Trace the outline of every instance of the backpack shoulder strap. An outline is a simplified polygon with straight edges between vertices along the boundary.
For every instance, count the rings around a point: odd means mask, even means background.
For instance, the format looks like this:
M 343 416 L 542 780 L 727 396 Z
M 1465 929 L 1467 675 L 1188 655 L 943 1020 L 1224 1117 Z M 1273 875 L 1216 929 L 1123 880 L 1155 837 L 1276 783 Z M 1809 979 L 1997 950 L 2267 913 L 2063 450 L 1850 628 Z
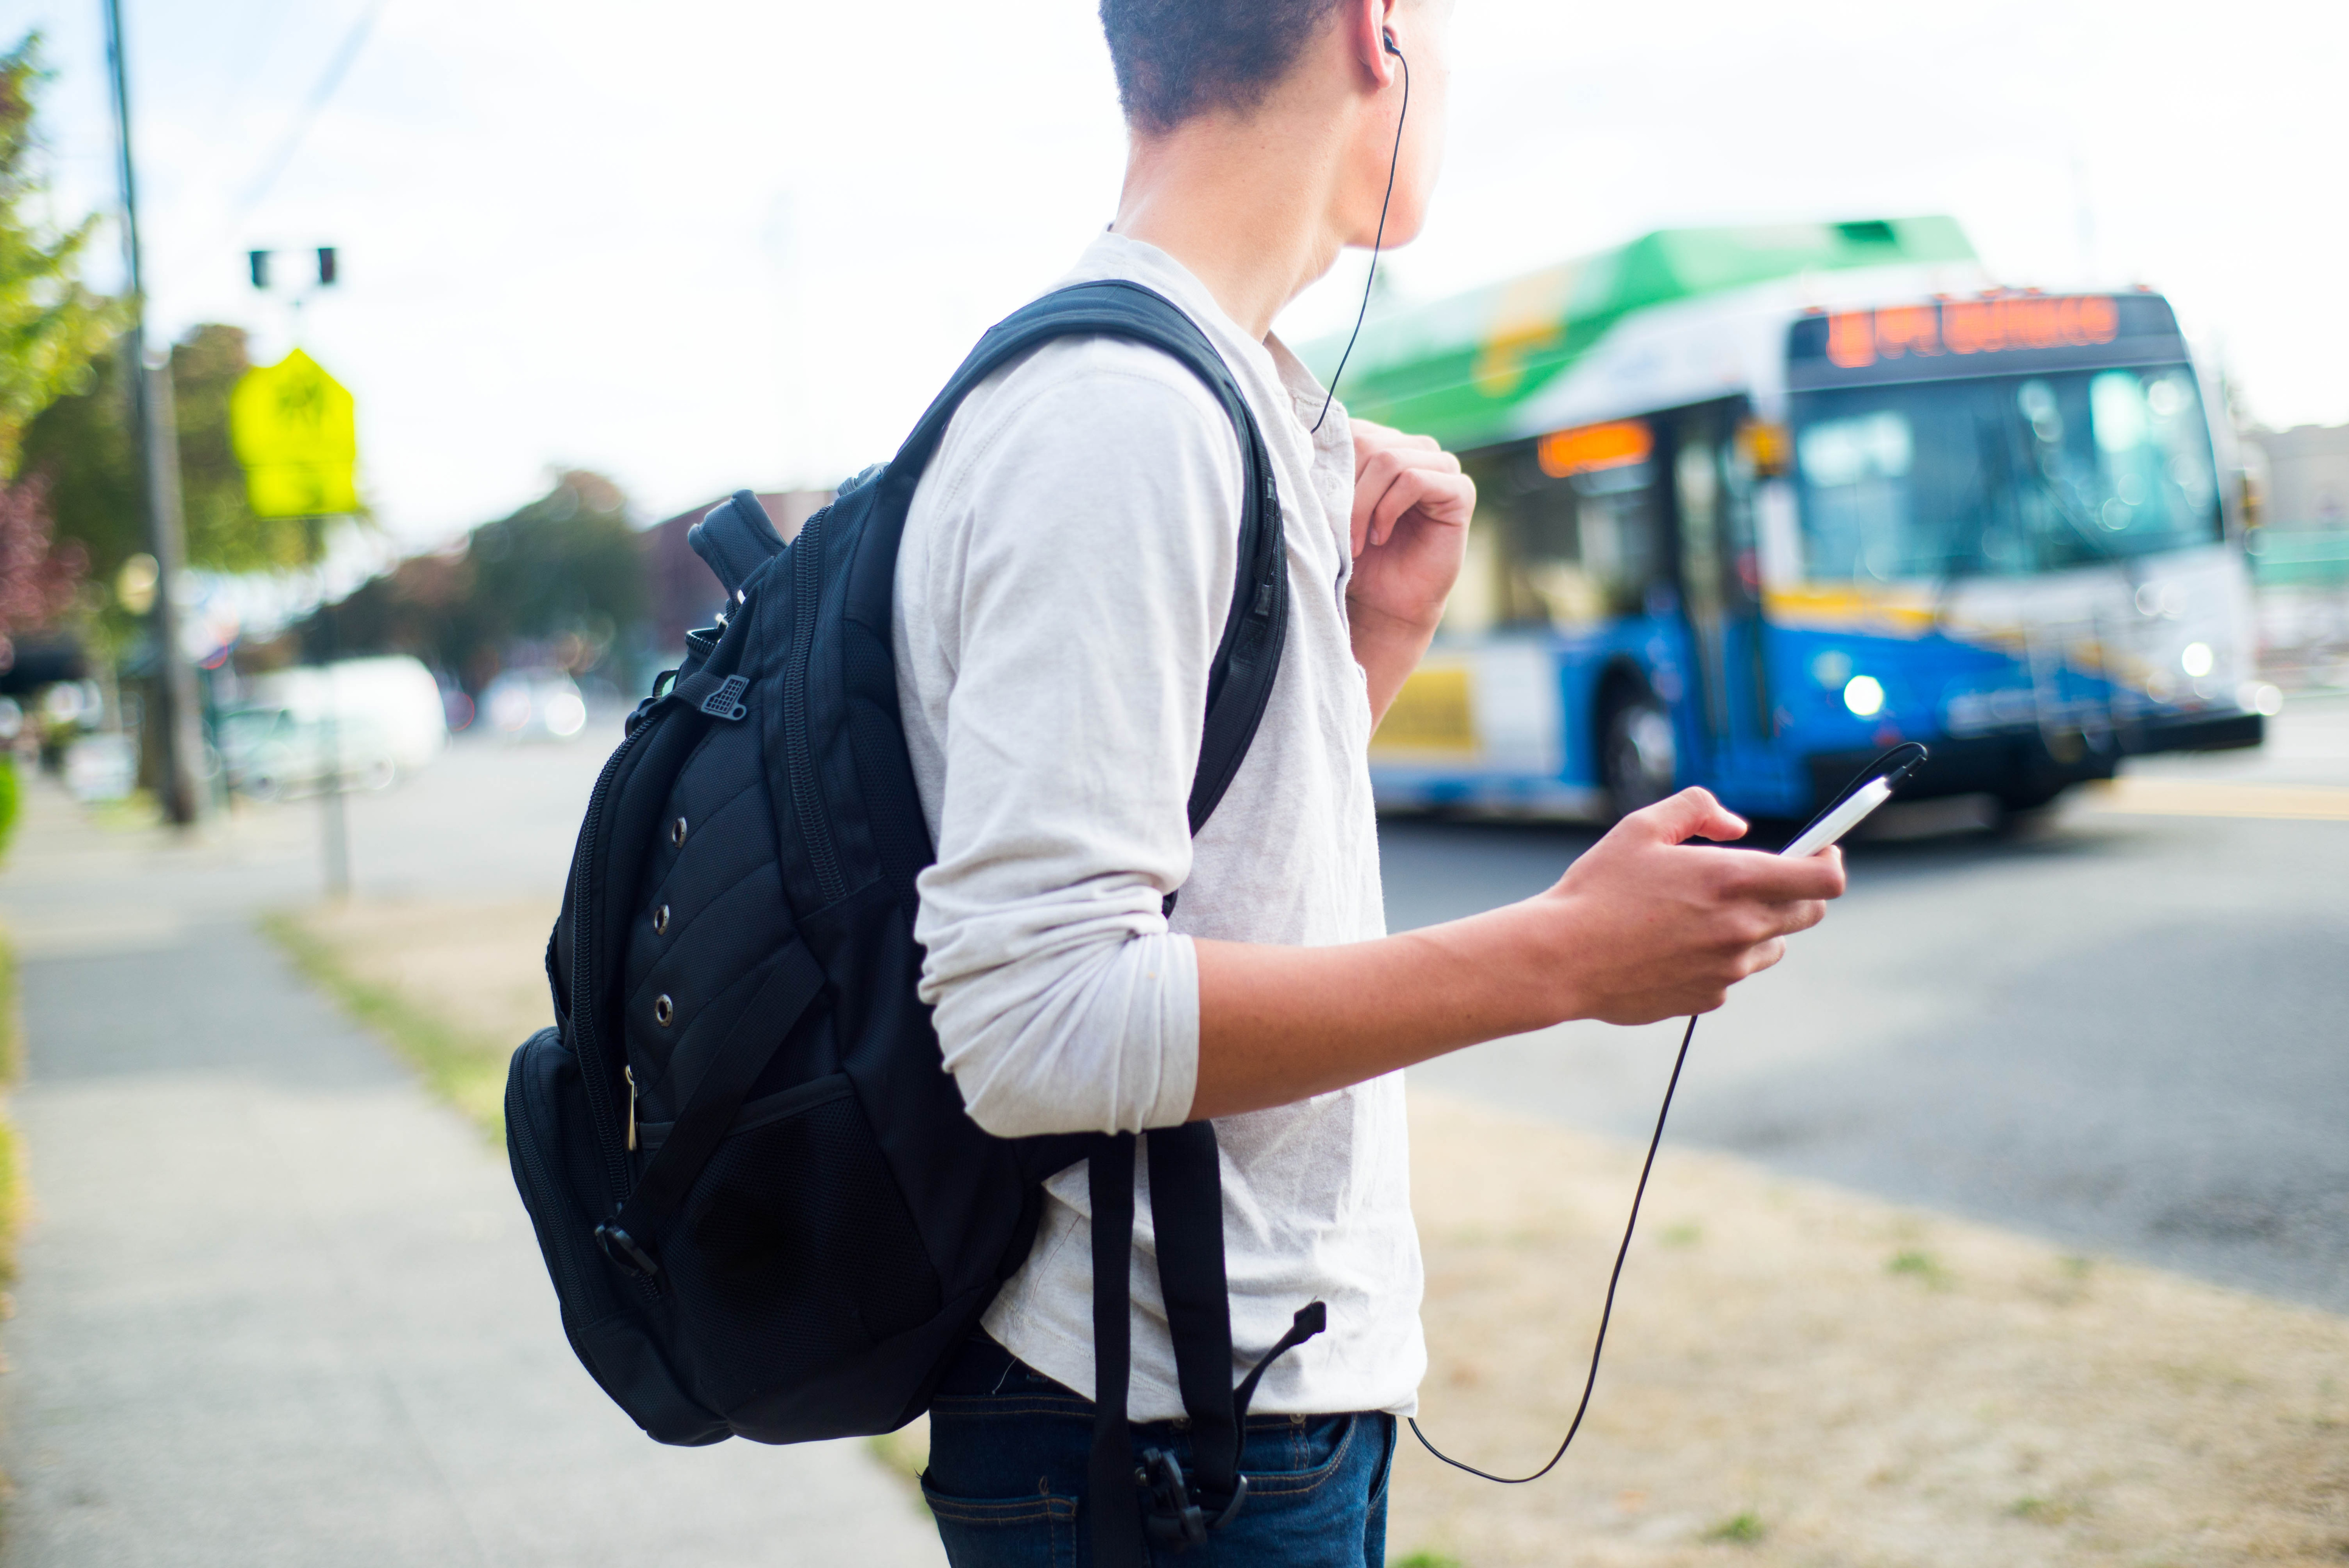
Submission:
M 1253 739 L 1273 684 L 1286 636 L 1288 594 L 1280 507 L 1269 454 L 1252 410 L 1222 357 L 1194 322 L 1164 296 L 1137 284 L 1112 280 L 1071 286 L 1036 300 L 990 329 L 932 404 L 881 478 L 886 490 L 874 513 L 901 525 L 914 489 L 961 403 L 973 388 L 1009 361 L 1059 337 L 1106 335 L 1148 344 L 1181 362 L 1213 392 L 1235 427 L 1243 458 L 1244 489 L 1237 573 L 1225 629 L 1210 666 L 1206 726 L 1187 807 L 1190 830 L 1196 834 L 1221 799 Z

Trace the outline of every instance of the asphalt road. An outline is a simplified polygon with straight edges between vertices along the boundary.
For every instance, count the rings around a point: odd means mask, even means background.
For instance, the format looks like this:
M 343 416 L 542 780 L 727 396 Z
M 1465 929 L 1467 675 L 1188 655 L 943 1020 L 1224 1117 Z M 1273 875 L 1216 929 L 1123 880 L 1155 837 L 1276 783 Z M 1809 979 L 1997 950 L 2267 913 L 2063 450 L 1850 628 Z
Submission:
M 1668 1137 L 1739 1152 L 1778 1169 L 2341 1310 L 2349 1304 L 2349 822 L 2115 812 L 2081 798 L 2014 839 L 1966 830 L 1851 846 L 1851 890 L 1823 926 L 1795 941 L 1786 963 L 1746 984 L 1700 1026 Z M 1578 1024 L 1484 1046 L 1414 1070 L 1422 1081 L 1611 1133 L 1643 1138 L 1651 1128 L 1680 1026 L 1631 1029 Z M 1594 839 L 1588 829 L 1391 820 L 1381 830 L 1389 920 L 1395 930 L 1450 918 L 1539 891 Z M 2264 785 L 2349 786 L 2349 700 L 2298 703 L 2277 722 L 2263 753 L 2146 760 L 2130 776 L 2209 786 L 2183 793 L 2196 810 L 2226 809 Z M 1947 826 L 1953 810 L 1918 807 L 1895 831 Z
M 1743 1153 L 1776 1168 L 2346 1311 L 2349 1305 L 2349 822 L 2116 813 L 2076 797 L 2035 830 L 2012 839 L 1965 829 L 1963 807 L 1889 808 L 1873 825 L 1919 836 L 1851 845 L 1852 890 L 1827 922 L 1702 1025 L 1669 1136 Z M 350 802 L 354 870 L 362 894 L 450 897 L 558 893 L 578 818 L 616 723 L 567 744 L 512 747 L 469 738 L 417 780 Z M 1623 1029 L 1584 1024 L 1487 1045 L 1416 1069 L 1425 1082 L 1588 1128 L 1644 1138 L 1664 1083 L 1677 1026 Z M 1453 917 L 1537 892 L 1595 837 L 1590 829 L 1402 820 L 1381 828 L 1389 920 L 1394 930 Z M 2260 752 L 2144 760 L 2129 778 L 2200 782 L 2223 809 L 2229 789 L 2285 785 L 2349 788 L 2349 698 L 2295 701 Z M 239 902 L 301 902 L 318 888 L 316 803 L 292 802 L 243 818 L 205 884 L 238 883 Z

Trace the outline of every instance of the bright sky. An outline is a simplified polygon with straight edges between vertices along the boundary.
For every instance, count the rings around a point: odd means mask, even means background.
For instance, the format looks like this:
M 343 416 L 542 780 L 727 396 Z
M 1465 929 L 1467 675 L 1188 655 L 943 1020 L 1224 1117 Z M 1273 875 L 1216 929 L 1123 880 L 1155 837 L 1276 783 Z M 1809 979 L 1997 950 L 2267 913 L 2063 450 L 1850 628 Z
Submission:
M 289 344 L 290 311 L 246 284 L 247 248 L 339 246 L 344 283 L 306 309 L 305 346 L 357 395 L 367 492 L 395 538 L 419 546 L 499 515 L 542 490 L 551 464 L 602 469 L 657 518 L 740 486 L 828 483 L 888 452 L 978 333 L 1065 266 L 1112 213 L 1123 149 L 1106 55 L 1088 0 L 841 5 L 798 0 L 126 0 L 150 286 L 160 327 L 219 319 L 253 327 L 264 359 Z M 2169 293 L 2205 346 L 2221 353 L 2252 414 L 2276 426 L 2349 420 L 2349 313 L 2340 308 L 2349 207 L 2340 197 L 2340 61 L 2349 57 L 2349 10 L 2265 0 L 2222 5 L 1996 0 L 1965 7 L 1840 0 L 1689 0 L 1671 7 L 1457 0 L 1449 168 L 1427 237 L 1389 263 L 1402 298 L 1428 298 L 1676 223 L 1953 212 L 2002 280 L 2046 285 L 2145 281 Z M 0 33 L 41 27 L 56 75 L 44 107 L 61 217 L 113 201 L 99 0 L 4 0 Z M 1362 274 L 1353 260 L 1292 306 L 1280 330 L 1301 341 L 1344 321 Z M 254 189 L 336 55 L 373 15 L 349 69 L 265 191 Z M 92 279 L 115 282 L 110 233 Z

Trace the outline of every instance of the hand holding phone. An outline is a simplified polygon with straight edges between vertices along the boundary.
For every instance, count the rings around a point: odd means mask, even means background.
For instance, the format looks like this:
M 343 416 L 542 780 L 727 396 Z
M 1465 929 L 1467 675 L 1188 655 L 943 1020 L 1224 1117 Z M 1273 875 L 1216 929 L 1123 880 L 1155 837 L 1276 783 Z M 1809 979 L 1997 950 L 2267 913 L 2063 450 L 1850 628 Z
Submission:
M 1890 798 L 1900 782 L 1929 758 L 1924 747 L 1909 742 L 1881 758 L 1870 768 L 1878 768 L 1903 750 L 1913 750 L 1915 755 L 1899 768 L 1871 779 L 1816 817 L 1781 853 L 1784 857 L 1799 858 L 1816 854 L 1837 842 Z
M 1780 852 L 1786 858 L 1800 858 L 1818 853 L 1836 842 L 1890 798 L 1894 788 L 1887 779 L 1879 778 L 1870 781 L 1821 817 Z

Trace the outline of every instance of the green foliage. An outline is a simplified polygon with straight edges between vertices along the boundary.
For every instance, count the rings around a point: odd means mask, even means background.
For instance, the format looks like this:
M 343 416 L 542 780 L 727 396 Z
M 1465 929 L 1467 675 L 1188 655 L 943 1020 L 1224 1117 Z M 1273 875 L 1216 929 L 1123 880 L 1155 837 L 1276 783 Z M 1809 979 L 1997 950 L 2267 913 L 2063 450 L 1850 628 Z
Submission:
M 4 859 L 10 844 L 21 812 L 21 782 L 13 756 L 0 752 L 0 859 Z
M 628 523 L 626 496 L 609 480 L 590 471 L 564 472 L 549 492 L 507 517 L 474 529 L 460 552 L 414 557 L 356 592 L 336 611 L 337 643 L 345 653 L 409 652 L 480 686 L 497 672 L 512 643 L 533 640 L 567 645 L 572 651 L 556 661 L 584 669 L 607 648 L 620 628 L 640 620 L 647 609 L 642 539 Z
M 1738 1544 L 1753 1544 L 1763 1541 L 1767 1530 L 1757 1514 L 1749 1509 L 1718 1523 L 1705 1532 L 1704 1540 Z
M 23 466 L 29 474 L 48 480 L 47 507 L 59 538 L 79 542 L 88 555 L 93 578 L 109 583 L 126 559 L 145 548 L 138 475 L 123 371 L 125 354 L 117 350 L 99 354 L 90 364 L 83 387 L 58 398 L 29 423 L 23 447 Z
M 1399 1560 L 1394 1568 L 1463 1568 L 1458 1559 L 1432 1550 L 1423 1549 L 1413 1552 Z
M 1947 1288 L 1951 1282 L 1951 1276 L 1944 1266 L 1929 1253 L 1914 1249 L 1899 1252 L 1887 1264 L 1888 1273 L 1913 1277 L 1936 1289 Z
M 503 606 L 511 635 L 548 638 L 566 633 L 609 635 L 611 627 L 642 618 L 647 601 L 641 544 L 626 516 L 626 497 L 612 482 L 590 472 L 564 473 L 552 491 L 506 518 L 475 531 L 469 547 L 480 594 L 491 603 Z
M 256 519 L 247 505 L 244 476 L 229 442 L 227 408 L 234 385 L 250 366 L 246 332 L 232 325 L 207 323 L 192 328 L 171 350 L 171 365 L 189 562 L 199 569 L 237 573 L 295 568 L 314 563 L 323 555 L 323 531 L 317 520 Z M 24 443 L 25 466 L 50 480 L 49 507 L 61 538 L 78 541 L 88 550 L 95 576 L 108 583 L 128 557 L 146 548 L 125 353 L 119 350 L 98 356 L 82 389 L 60 397 L 31 423 Z
M 2043 1524 L 2061 1524 L 2073 1518 L 2078 1510 L 2075 1504 L 2068 1501 L 2045 1499 L 2035 1496 L 2023 1496 L 2009 1505 L 2007 1511 L 2014 1518 Z
M 29 211 L 47 185 L 33 164 L 35 91 L 46 75 L 37 65 L 38 34 L 29 34 L 0 59 L 0 482 L 16 475 L 26 425 L 55 399 L 84 384 L 89 362 L 114 331 L 121 315 L 118 305 L 88 294 L 78 282 L 79 257 L 96 225 L 94 216 L 59 233 Z
M 231 325 L 207 323 L 194 327 L 173 346 L 171 361 L 189 557 L 192 565 L 220 572 L 241 573 L 295 568 L 316 563 L 324 554 L 324 534 L 320 519 L 258 519 L 249 509 L 244 471 L 235 458 L 229 435 L 229 401 L 235 386 L 251 366 L 246 331 Z

